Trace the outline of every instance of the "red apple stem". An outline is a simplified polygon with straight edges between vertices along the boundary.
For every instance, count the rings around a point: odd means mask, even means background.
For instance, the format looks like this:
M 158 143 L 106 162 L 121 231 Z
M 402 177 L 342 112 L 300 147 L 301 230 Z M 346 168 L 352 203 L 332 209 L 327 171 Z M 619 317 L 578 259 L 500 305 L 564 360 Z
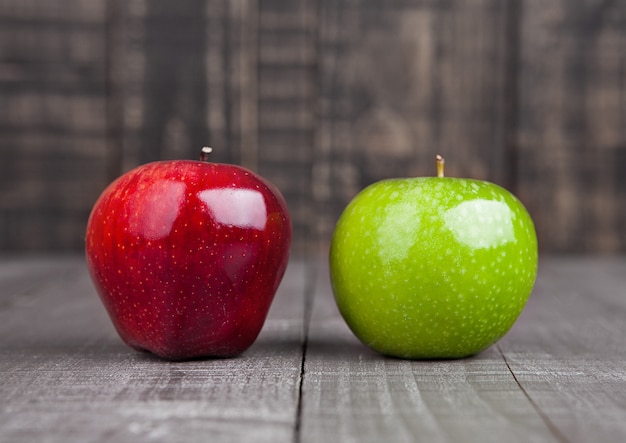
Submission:
M 444 168 L 445 162 L 444 158 L 440 155 L 436 155 L 437 176 L 438 177 L 444 177 Z
M 200 154 L 200 160 L 204 162 L 208 162 L 210 154 L 211 154 L 213 150 L 211 147 L 205 146 L 206 147 L 202 147 Z

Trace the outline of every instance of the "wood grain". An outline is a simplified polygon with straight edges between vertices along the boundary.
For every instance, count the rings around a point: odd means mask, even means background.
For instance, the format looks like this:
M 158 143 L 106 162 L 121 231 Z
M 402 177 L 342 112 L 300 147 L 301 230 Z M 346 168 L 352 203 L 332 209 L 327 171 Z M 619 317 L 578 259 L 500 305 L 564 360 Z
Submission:
M 509 335 L 498 345 L 522 388 L 564 441 L 622 441 L 626 435 L 626 347 L 623 342 L 626 335 L 626 263 L 625 259 L 607 260 L 584 258 L 563 258 L 541 260 L 538 281 L 529 305 Z
M 131 350 L 120 342 L 96 296 L 80 259 L 64 263 L 67 269 L 52 278 L 36 263 L 21 263 L 39 285 L 32 287 L 27 278 L 22 276 L 23 287 L 13 284 L 10 306 L 0 304 L 0 441 L 13 442 L 44 441 L 50 442 L 83 441 L 184 441 L 248 441 L 291 442 L 294 436 L 302 353 L 304 291 L 307 270 L 302 263 L 291 264 L 262 332 L 254 346 L 238 358 L 170 363 Z M 15 278 L 2 271 L 2 282 Z M 0 269 L 8 269 L 13 265 L 2 263 Z M 2 300 L 7 296 L 3 289 Z
M 169 363 L 131 350 L 120 341 L 95 294 L 80 257 L 2 257 L 0 261 L 0 442 L 23 442 L 175 440 L 228 442 L 245 441 L 306 442 L 328 441 L 543 442 L 585 442 L 612 443 L 626 439 L 626 382 L 625 313 L 626 262 L 625 258 L 541 258 L 538 282 L 527 307 L 509 334 L 494 346 L 472 358 L 453 361 L 408 361 L 382 357 L 359 342 L 343 322 L 333 300 L 326 264 L 317 258 L 294 257 L 258 341 L 239 358 Z
M 472 442 L 526 442 L 533 441 L 548 442 L 559 441 L 517 383 L 499 351 L 494 347 L 473 358 L 455 361 L 409 361 L 383 357 L 365 347 L 350 332 L 335 306 L 326 270 L 323 266 L 316 288 L 313 312 L 308 337 L 303 378 L 303 395 L 301 442 L 341 441 L 346 442 L 378 442 L 383 441 L 406 442 L 420 441 L 445 442 L 455 441 Z
M 292 214 L 297 252 L 325 249 L 340 212 L 357 192 L 374 181 L 390 177 L 434 175 L 433 155 L 446 155 L 448 175 L 492 180 L 516 192 L 535 218 L 542 252 L 625 252 L 626 184 L 622 168 L 626 161 L 626 25 L 626 3 L 619 0 L 556 0 L 547 5 L 538 0 L 407 1 L 349 0 L 188 0 L 66 1 L 2 0 L 0 8 L 0 251 L 79 251 L 88 213 L 99 193 L 114 178 L 138 164 L 157 159 L 196 158 L 201 145 L 213 145 L 215 161 L 244 164 L 276 184 L 286 198 Z
M 106 97 L 104 52 L 105 44 L 103 2 L 55 1 L 40 3 L 32 0 L 19 1 L 7 0 L 0 3 L 0 156 L 0 249 L 44 250 L 81 249 L 85 221 L 92 203 L 106 182 L 106 126 L 104 116 Z
M 320 209 L 319 231 L 321 239 L 328 239 L 340 212 L 355 194 L 365 186 L 377 180 L 401 176 L 435 176 L 434 158 L 437 153 L 447 157 L 448 175 L 496 180 L 508 176 L 508 164 L 500 153 L 505 149 L 505 126 L 507 79 L 507 41 L 503 32 L 509 19 L 502 2 L 487 0 L 469 2 L 453 1 L 442 3 L 420 2 L 416 3 L 363 1 L 358 2 L 332 1 L 322 3 L 320 16 L 319 109 L 320 114 L 318 144 L 314 167 L 314 194 Z
M 626 240 L 623 229 L 626 215 L 626 181 L 615 169 L 623 169 L 626 150 L 626 102 L 624 92 L 626 73 L 626 3 L 622 1 L 554 1 L 547 7 L 543 1 L 526 0 L 523 7 L 521 56 L 519 76 L 520 94 L 518 143 L 519 175 L 519 194 L 535 218 L 542 249 L 557 252 L 574 252 L 595 251 L 609 253 L 623 251 Z
M 258 172 L 272 180 L 286 198 L 292 218 L 296 251 L 310 251 L 315 242 L 316 216 L 312 201 L 312 166 L 315 156 L 314 141 L 316 130 L 317 77 L 315 77 L 317 62 L 317 3 L 307 0 L 267 0 L 258 2 L 257 51 L 257 119 Z

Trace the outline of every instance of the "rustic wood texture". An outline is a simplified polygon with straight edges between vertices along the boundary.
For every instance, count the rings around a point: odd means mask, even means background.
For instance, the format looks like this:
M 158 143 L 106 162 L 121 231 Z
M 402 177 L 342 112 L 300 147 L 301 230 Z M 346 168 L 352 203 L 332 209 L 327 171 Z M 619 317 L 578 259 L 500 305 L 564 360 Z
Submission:
M 534 215 L 538 226 L 540 245 L 547 250 L 563 252 L 601 251 L 606 252 L 624 251 L 626 247 L 626 180 L 623 172 L 626 161 L 626 2 L 609 0 L 544 2 L 529 0 L 523 3 L 521 33 L 522 44 L 519 77 L 519 128 L 517 137 L 519 166 L 519 193 Z
M 303 383 L 302 442 L 378 442 L 382 441 L 405 442 L 423 441 L 434 442 L 499 442 L 558 441 L 518 384 L 498 348 L 493 347 L 474 358 L 455 361 L 431 361 L 419 362 L 383 357 L 365 347 L 350 331 L 338 312 L 333 300 L 327 270 L 323 266 L 317 283 L 311 322 L 307 339 Z
M 391 2 L 365 1 L 351 2 L 336 0 L 321 3 L 320 28 L 320 127 L 314 179 L 315 194 L 322 216 L 319 226 L 321 239 L 329 238 L 338 214 L 358 191 L 374 181 L 397 176 L 435 176 L 434 157 L 439 153 L 448 158 L 448 175 L 492 179 L 506 177 L 509 171 L 503 155 L 507 148 L 504 141 L 505 105 L 507 39 L 505 32 L 508 2 L 493 0 L 434 2 Z
M 169 363 L 129 350 L 117 337 L 91 285 L 82 260 L 63 260 L 0 262 L 0 336 L 0 441 L 13 443 L 39 441 L 56 442 L 78 441 L 89 442 L 175 441 L 196 442 L 214 441 L 227 442 L 257 441 L 262 442 L 291 442 L 295 431 L 293 424 L 297 417 L 301 371 L 305 287 L 309 278 L 304 263 L 291 263 L 263 330 L 253 346 L 240 358 Z
M 105 162 L 107 155 L 105 108 L 106 104 L 104 10 L 105 2 L 93 2 L 56 0 L 41 2 L 34 0 L 1 0 L 0 5 L 0 156 L 0 250 L 23 249 L 77 249 L 81 247 L 86 217 L 95 198 L 107 182 Z
M 76 250 L 82 248 L 82 234 L 90 207 L 107 182 L 142 162 L 168 158 L 195 158 L 201 145 L 215 146 L 214 160 L 243 164 L 273 181 L 285 195 L 293 217 L 296 251 L 325 249 L 339 214 L 351 198 L 368 183 L 391 176 L 432 175 L 434 153 L 446 155 L 448 174 L 493 180 L 518 194 L 536 220 L 541 249 L 546 252 L 626 252 L 626 185 L 622 172 L 626 156 L 626 2 L 615 0 L 538 1 L 458 0 L 437 1 L 319 0 L 126 0 L 65 1 L 1 0 L 0 11 L 0 250 Z
M 34 258 L 2 257 L 0 266 L 0 442 L 134 441 L 291 442 L 414 442 L 582 442 L 612 443 L 626 440 L 626 349 L 622 340 L 626 334 L 626 260 L 622 258 L 541 258 L 537 283 L 528 305 L 511 332 L 495 345 L 473 358 L 450 361 L 407 361 L 383 357 L 366 348 L 349 331 L 334 305 L 325 260 L 297 257 L 292 259 L 262 332 L 255 344 L 239 358 L 169 363 L 129 349 L 118 339 L 89 281 L 82 257 L 50 257 Z
M 287 200 L 294 225 L 295 247 L 299 252 L 313 249 L 316 217 L 315 208 L 312 202 L 312 165 L 316 156 L 314 141 L 317 122 L 316 118 L 317 14 L 317 3 L 310 0 L 258 0 L 249 3 L 257 4 L 257 93 L 257 120 L 256 125 L 257 169 L 262 175 L 271 179 L 281 191 Z
M 542 260 L 540 274 L 531 300 L 516 325 L 498 346 L 517 381 L 561 441 L 594 441 L 599 437 L 606 441 L 623 441 L 626 437 L 626 347 L 623 342 L 626 335 L 626 260 L 563 258 L 558 260 Z

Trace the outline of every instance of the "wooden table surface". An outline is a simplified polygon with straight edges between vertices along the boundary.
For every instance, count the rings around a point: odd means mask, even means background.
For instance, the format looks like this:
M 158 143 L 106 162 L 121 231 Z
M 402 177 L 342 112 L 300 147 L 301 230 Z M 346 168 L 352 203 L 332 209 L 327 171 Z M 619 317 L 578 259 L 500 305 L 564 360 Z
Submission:
M 541 258 L 537 284 L 527 307 L 510 333 L 495 345 L 475 357 L 453 361 L 408 361 L 386 358 L 366 349 L 350 332 L 337 312 L 331 293 L 325 261 L 293 258 L 262 332 L 254 346 L 238 358 L 170 363 L 129 349 L 118 339 L 88 278 L 82 257 L 5 257 L 0 260 L 0 442 L 10 442 L 298 442 L 626 442 L 626 258 Z

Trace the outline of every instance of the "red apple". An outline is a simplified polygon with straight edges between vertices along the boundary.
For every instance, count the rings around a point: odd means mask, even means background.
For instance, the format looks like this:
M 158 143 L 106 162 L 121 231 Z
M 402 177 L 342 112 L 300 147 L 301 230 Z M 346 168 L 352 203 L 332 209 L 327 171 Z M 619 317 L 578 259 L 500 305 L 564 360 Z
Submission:
M 260 331 L 287 265 L 291 238 L 291 223 L 286 204 L 279 191 L 270 183 L 247 169 L 234 165 L 213 163 L 206 161 L 176 160 L 148 163 L 128 172 L 109 185 L 96 202 L 89 218 L 86 233 L 87 266 L 102 301 L 120 337 L 132 348 L 151 352 L 165 359 L 176 360 L 200 357 L 225 357 L 240 354 L 254 342 Z

